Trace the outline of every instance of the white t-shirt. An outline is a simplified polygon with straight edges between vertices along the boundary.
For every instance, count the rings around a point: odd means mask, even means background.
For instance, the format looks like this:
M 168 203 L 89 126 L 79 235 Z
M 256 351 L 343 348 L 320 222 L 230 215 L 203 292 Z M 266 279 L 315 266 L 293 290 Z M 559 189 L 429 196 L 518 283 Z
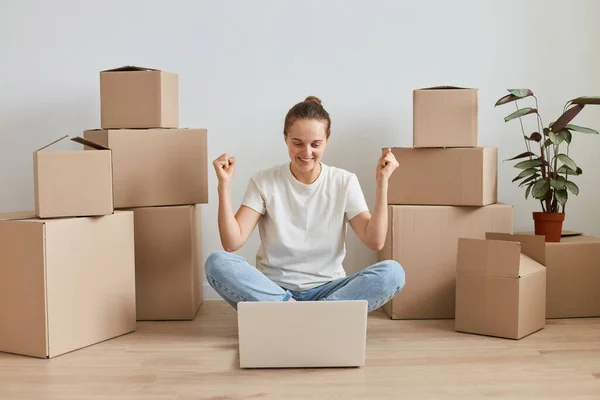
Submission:
M 369 210 L 356 175 L 340 168 L 330 167 L 322 163 L 322 170 L 316 181 L 311 184 L 303 184 L 296 179 L 291 172 L 289 163 L 258 172 L 250 180 L 242 204 L 255 210 L 263 215 L 258 222 L 261 243 L 256 256 L 256 267 L 278 285 L 291 290 L 305 290 L 338 278 L 347 276 L 342 264 L 346 253 L 345 240 L 348 221 L 363 211 Z

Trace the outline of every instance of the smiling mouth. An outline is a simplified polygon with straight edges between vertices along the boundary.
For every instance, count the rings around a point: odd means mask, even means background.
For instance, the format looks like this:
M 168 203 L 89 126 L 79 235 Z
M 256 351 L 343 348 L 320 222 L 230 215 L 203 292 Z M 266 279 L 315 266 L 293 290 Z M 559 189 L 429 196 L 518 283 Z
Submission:
M 301 161 L 305 162 L 309 162 L 313 160 L 313 158 L 306 158 L 298 157 Z

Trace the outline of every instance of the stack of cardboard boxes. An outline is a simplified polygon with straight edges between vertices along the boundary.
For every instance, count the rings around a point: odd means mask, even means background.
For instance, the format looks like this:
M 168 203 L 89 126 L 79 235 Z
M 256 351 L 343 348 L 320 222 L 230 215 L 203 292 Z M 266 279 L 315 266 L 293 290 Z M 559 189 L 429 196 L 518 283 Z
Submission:
M 200 203 L 207 203 L 207 133 L 205 129 L 178 129 L 178 75 L 135 66 L 100 72 L 102 129 L 85 131 L 84 136 L 70 139 L 83 145 L 81 150 L 51 151 L 58 141 L 64 143 L 65 136 L 33 153 L 35 212 L 0 213 L 0 351 L 49 358 L 134 331 L 137 320 L 193 319 L 202 302 Z
M 400 164 L 390 178 L 388 196 L 389 227 L 386 243 L 379 255 L 379 259 L 395 259 L 405 268 L 407 283 L 402 292 L 383 307 L 391 319 L 436 319 L 457 318 L 457 323 L 463 312 L 470 314 L 471 303 L 463 305 L 463 296 L 468 296 L 474 289 L 469 282 L 463 284 L 459 276 L 463 273 L 458 264 L 459 256 L 459 239 L 485 240 L 487 232 L 513 233 L 513 209 L 511 205 L 497 203 L 497 176 L 498 156 L 497 147 L 478 147 L 478 89 L 450 87 L 434 87 L 414 90 L 413 95 L 413 147 L 391 149 Z
M 179 78 L 177 74 L 146 68 L 128 66 L 100 72 L 101 129 L 84 131 L 84 138 L 112 150 L 114 203 L 116 209 L 133 211 L 135 224 L 136 298 L 137 320 L 189 320 L 194 318 L 203 300 L 203 291 L 200 204 L 208 202 L 207 169 L 207 129 L 179 128 Z
M 392 149 L 400 165 L 390 178 L 388 196 L 389 225 L 386 243 L 378 259 L 395 259 L 405 268 L 407 283 L 402 292 L 383 307 L 391 319 L 414 319 L 455 318 L 456 331 L 519 339 L 545 327 L 545 318 L 600 315 L 600 293 L 592 287 L 600 276 L 600 267 L 597 262 L 600 252 L 600 239 L 583 236 L 566 237 L 559 243 L 545 243 L 544 237 L 530 234 L 513 234 L 513 206 L 497 203 L 497 147 L 478 147 L 478 93 L 477 89 L 446 87 L 420 88 L 413 92 L 413 147 Z
M 442 319 L 455 317 L 456 272 L 459 238 L 483 238 L 488 231 L 513 233 L 513 210 L 511 205 L 497 204 L 497 147 L 478 147 L 478 90 L 469 88 L 437 87 L 413 90 L 413 147 L 391 149 L 400 165 L 390 177 L 388 193 L 388 232 L 385 246 L 379 254 L 379 259 L 394 259 L 405 268 L 407 283 L 402 292 L 383 307 L 391 319 Z

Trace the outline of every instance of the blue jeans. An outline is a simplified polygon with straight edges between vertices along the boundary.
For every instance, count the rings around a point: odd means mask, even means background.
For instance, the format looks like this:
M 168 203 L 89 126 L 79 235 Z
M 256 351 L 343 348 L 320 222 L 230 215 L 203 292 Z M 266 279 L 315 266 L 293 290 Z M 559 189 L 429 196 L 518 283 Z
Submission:
M 208 282 L 222 298 L 237 310 L 237 303 L 241 301 L 287 301 L 291 298 L 298 301 L 309 301 L 324 300 L 328 301 L 343 300 L 368 300 L 368 312 L 379 308 L 390 300 L 403 289 L 405 282 L 405 272 L 398 262 L 391 260 L 382 261 L 372 265 L 359 272 L 346 277 L 337 279 L 309 289 L 300 291 L 288 290 L 276 284 L 256 268 L 248 263 L 243 257 L 223 251 L 218 251 L 211 254 L 207 259 L 205 265 L 205 272 Z

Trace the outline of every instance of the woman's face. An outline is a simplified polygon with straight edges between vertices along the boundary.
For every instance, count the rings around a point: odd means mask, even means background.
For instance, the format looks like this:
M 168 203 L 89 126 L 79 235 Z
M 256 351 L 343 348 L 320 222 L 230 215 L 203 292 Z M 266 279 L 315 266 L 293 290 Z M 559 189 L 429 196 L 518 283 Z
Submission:
M 295 121 L 288 129 L 288 133 L 285 140 L 288 147 L 288 152 L 293 166 L 300 172 L 307 173 L 318 167 L 327 144 L 326 132 L 327 128 L 325 121 L 306 119 L 301 119 Z

